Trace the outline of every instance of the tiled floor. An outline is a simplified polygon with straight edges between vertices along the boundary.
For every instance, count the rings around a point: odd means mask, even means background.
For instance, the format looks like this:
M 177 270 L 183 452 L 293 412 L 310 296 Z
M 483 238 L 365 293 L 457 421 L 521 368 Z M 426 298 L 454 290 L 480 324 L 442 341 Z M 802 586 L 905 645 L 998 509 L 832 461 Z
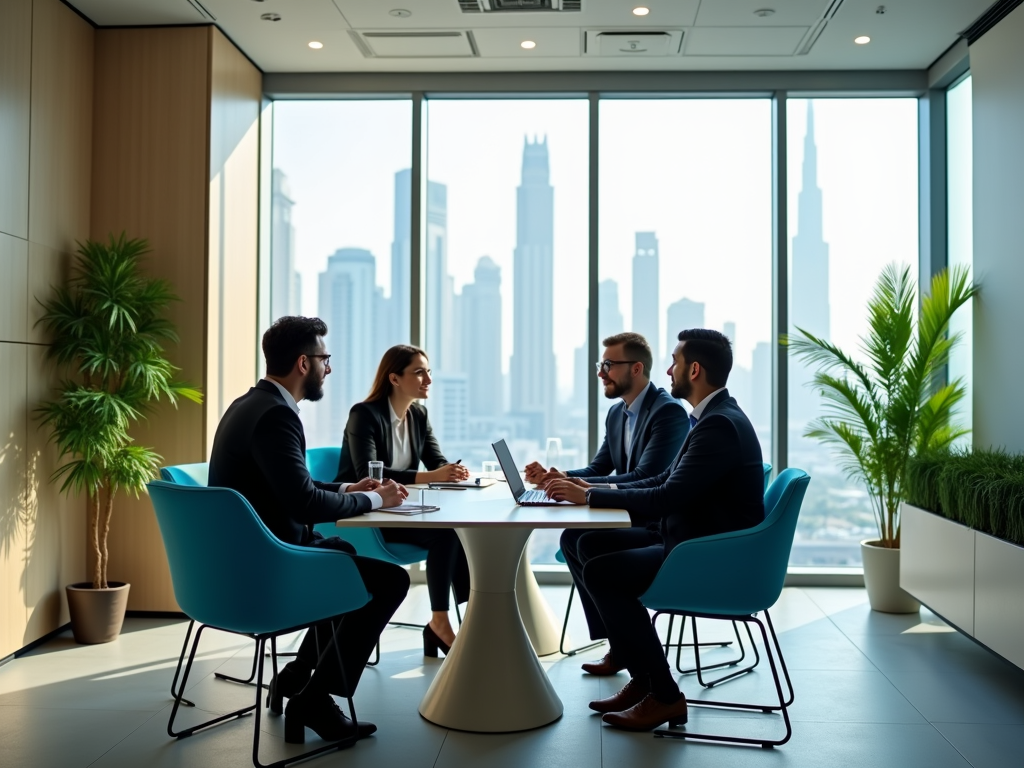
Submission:
M 772 613 L 795 685 L 792 741 L 774 750 L 668 740 L 607 729 L 586 707 L 588 700 L 613 692 L 626 678 L 598 679 L 580 674 L 580 658 L 551 657 L 543 661 L 566 709 L 563 718 L 545 729 L 506 735 L 469 734 L 435 727 L 418 716 L 417 706 L 440 662 L 423 659 L 416 632 L 396 627 L 385 632 L 382 664 L 365 672 L 356 697 L 357 713 L 379 725 L 378 734 L 348 750 L 320 757 L 310 765 L 385 768 L 453 768 L 465 766 L 586 768 L 775 766 L 894 766 L 1002 768 L 1024 764 L 1020 746 L 1024 736 L 1024 674 L 949 628 L 925 609 L 919 615 L 895 616 L 870 612 L 863 590 L 788 588 Z M 85 647 L 63 636 L 0 668 L 0 767 L 43 768 L 160 768 L 164 766 L 249 767 L 252 718 L 229 722 L 178 742 L 166 736 L 170 683 L 185 627 L 181 621 L 133 619 L 115 644 Z M 201 710 L 182 710 L 182 723 L 251 702 L 251 689 L 213 679 L 215 669 L 247 674 L 251 660 L 251 642 L 209 631 L 190 681 L 189 694 Z M 690 728 L 759 734 L 781 733 L 780 717 L 691 707 Z M 691 675 L 680 679 L 686 695 L 744 699 L 770 694 L 771 674 L 762 669 L 704 695 Z M 265 762 L 293 753 L 282 741 L 282 720 L 265 718 Z M 416 621 L 426 615 L 424 587 L 416 587 L 397 618 Z M 563 611 L 569 588 L 549 587 L 544 590 L 556 613 Z M 577 605 L 572 626 L 578 639 L 585 634 Z M 702 641 L 726 629 L 703 623 Z M 585 656 L 598 657 L 605 651 L 600 647 Z

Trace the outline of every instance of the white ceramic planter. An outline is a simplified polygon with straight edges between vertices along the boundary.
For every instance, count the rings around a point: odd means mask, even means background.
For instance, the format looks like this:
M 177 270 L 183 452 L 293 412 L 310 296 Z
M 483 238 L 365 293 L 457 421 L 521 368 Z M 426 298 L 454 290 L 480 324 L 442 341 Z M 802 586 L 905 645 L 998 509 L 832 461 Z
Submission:
M 889 613 L 913 613 L 919 611 L 920 603 L 900 587 L 900 549 L 876 546 L 874 541 L 861 541 L 865 587 L 868 594 L 870 606 L 873 610 Z

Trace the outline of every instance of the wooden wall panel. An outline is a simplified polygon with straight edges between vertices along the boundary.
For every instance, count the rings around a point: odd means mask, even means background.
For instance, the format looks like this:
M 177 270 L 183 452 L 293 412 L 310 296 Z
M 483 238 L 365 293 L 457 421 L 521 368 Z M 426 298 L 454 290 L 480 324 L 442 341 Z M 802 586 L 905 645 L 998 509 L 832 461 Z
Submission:
M 252 387 L 256 361 L 258 246 L 259 125 L 262 89 L 262 74 L 215 28 L 212 36 L 210 159 L 209 266 L 207 353 L 207 449 L 211 446 L 220 417 L 233 400 Z
M 189 28 L 111 29 L 97 31 L 94 116 L 94 166 L 91 228 L 94 239 L 124 230 L 132 237 L 146 237 L 152 249 L 145 266 L 149 273 L 169 280 L 182 301 L 172 306 L 169 316 L 177 327 L 181 342 L 168 350 L 170 360 L 182 369 L 180 377 L 205 387 L 208 180 L 209 94 L 211 27 Z M 111 530 L 110 578 L 131 582 L 129 609 L 176 610 L 162 543 L 148 496 L 138 500 L 119 497 Z M 203 407 L 184 402 L 177 410 L 163 405 L 133 432 L 139 444 L 154 447 L 169 465 L 205 459 L 205 424 Z
M 75 241 L 87 238 L 90 233 L 90 208 L 94 29 L 67 6 L 57 0 L 35 0 L 33 8 L 31 134 L 29 202 L 29 240 L 66 253 L 75 252 Z
M 50 478 L 58 464 L 56 448 L 48 441 L 49 433 L 40 427 L 33 413 L 29 413 L 26 446 L 26 482 L 27 486 L 25 536 L 30 556 L 25 567 L 25 603 L 27 618 L 22 645 L 29 643 L 68 621 L 67 605 L 64 586 L 83 580 L 87 577 L 85 558 L 87 521 L 85 500 L 76 496 L 69 497 L 59 492 L 60 483 L 51 483 Z M 54 364 L 46 357 L 47 347 L 39 345 L 27 345 L 27 387 L 30 410 L 40 401 L 55 397 L 59 380 Z
M 0 143 L 0 231 L 23 239 L 28 239 L 29 146 L 32 41 L 32 0 L 5 0 L 0 28 L 0 135 L 3 139 Z
M 27 241 L 0 232 L 0 288 L 3 298 L 0 302 L 0 341 L 23 342 L 27 340 L 28 296 L 28 245 Z
M 26 407 L 27 401 L 26 344 L 0 343 L 0 659 L 26 644 L 22 641 L 26 620 L 25 583 L 26 563 L 31 556 L 26 537 Z

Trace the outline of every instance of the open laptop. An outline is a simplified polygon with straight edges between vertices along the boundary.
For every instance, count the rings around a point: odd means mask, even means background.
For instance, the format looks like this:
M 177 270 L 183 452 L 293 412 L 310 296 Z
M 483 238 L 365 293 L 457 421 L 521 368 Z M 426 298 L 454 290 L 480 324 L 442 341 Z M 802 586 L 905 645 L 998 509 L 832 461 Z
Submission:
M 509 487 L 517 504 L 523 506 L 553 506 L 570 505 L 573 503 L 566 501 L 556 501 L 548 497 L 544 491 L 536 489 L 527 490 L 504 439 L 492 444 L 492 445 Z

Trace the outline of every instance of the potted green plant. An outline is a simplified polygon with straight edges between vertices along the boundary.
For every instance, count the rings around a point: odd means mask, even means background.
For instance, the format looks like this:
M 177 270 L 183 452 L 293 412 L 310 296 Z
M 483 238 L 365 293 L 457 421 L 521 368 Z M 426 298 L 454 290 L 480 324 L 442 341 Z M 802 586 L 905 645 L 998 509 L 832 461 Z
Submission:
M 108 539 L 115 498 L 119 492 L 138 494 L 155 474 L 162 458 L 151 449 L 134 444 L 129 429 L 163 397 L 176 405 L 179 397 L 198 403 L 203 399 L 198 389 L 172 379 L 177 369 L 165 359 L 162 343 L 178 341 L 173 325 L 163 315 L 169 303 L 177 299 L 166 280 L 146 278 L 141 272 L 140 259 L 148 250 L 146 240 L 121 237 L 106 244 L 90 241 L 80 243 L 68 285 L 54 287 L 50 298 L 39 301 L 45 311 L 39 321 L 52 339 L 48 352 L 62 376 L 59 397 L 41 404 L 36 412 L 58 450 L 60 464 L 50 480 L 62 480 L 61 493 L 83 494 L 87 502 L 88 543 L 92 556 L 92 581 L 66 586 L 72 626 L 76 640 L 83 643 L 109 642 L 119 635 L 127 602 L 129 584 L 108 581 Z
M 818 367 L 812 382 L 824 400 L 824 414 L 810 423 L 805 435 L 833 447 L 848 477 L 865 483 L 879 530 L 879 538 L 862 542 L 865 583 L 872 609 L 888 612 L 914 612 L 919 603 L 899 587 L 900 505 L 904 498 L 908 462 L 914 454 L 946 448 L 966 431 L 953 424 L 956 406 L 966 394 L 960 379 L 944 382 L 941 374 L 958 336 L 947 334 L 951 315 L 977 293 L 965 268 L 941 271 L 932 278 L 929 293 L 918 304 L 916 288 L 908 267 L 891 264 L 882 271 L 868 305 L 869 332 L 862 340 L 866 362 L 860 362 L 836 346 L 801 329 L 787 341 L 798 357 Z

